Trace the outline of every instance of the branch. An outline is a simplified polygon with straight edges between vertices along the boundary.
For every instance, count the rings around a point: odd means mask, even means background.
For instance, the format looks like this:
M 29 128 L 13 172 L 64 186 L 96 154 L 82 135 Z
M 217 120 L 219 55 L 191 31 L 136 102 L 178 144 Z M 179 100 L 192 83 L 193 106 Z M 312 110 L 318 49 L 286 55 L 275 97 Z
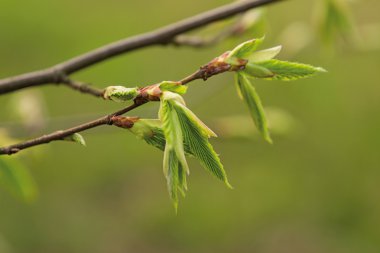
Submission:
M 268 4 L 281 1 L 283 0 L 248 0 L 234 3 L 220 7 L 215 9 L 175 23 L 154 31 L 117 41 L 101 47 L 94 50 L 61 63 L 46 69 L 28 73 L 0 80 L 0 94 L 8 93 L 20 89 L 47 84 L 59 84 L 64 83 L 68 75 L 118 55 L 134 50 L 154 45 L 169 44 L 174 40 L 176 36 L 206 25 L 216 21 L 224 19 L 246 11 L 250 9 L 259 7 Z
M 96 88 L 91 87 L 90 85 L 85 83 L 72 80 L 68 78 L 66 78 L 66 79 L 62 81 L 62 83 L 69 87 L 82 93 L 84 93 L 92 95 L 96 97 L 103 97 L 104 91 L 104 90 Z
M 113 125 L 115 117 L 122 115 L 133 110 L 138 107 L 151 101 L 159 101 L 160 91 L 156 92 L 156 95 L 152 95 L 152 90 L 160 89 L 154 84 L 140 89 L 140 95 L 134 99 L 134 104 L 131 105 L 121 110 L 92 121 L 83 124 L 64 130 L 60 130 L 47 135 L 44 135 L 40 137 L 16 144 L 0 148 L 0 155 L 6 155 L 4 154 L 12 155 L 24 149 L 39 145 L 61 140 L 76 133 L 82 132 L 89 129 L 104 125 Z M 218 62 L 219 57 L 208 63 L 192 74 L 178 81 L 178 85 L 185 85 L 195 80 L 200 79 L 206 80 L 215 75 L 234 70 L 229 64 Z M 244 68 L 245 61 L 243 62 L 241 67 Z

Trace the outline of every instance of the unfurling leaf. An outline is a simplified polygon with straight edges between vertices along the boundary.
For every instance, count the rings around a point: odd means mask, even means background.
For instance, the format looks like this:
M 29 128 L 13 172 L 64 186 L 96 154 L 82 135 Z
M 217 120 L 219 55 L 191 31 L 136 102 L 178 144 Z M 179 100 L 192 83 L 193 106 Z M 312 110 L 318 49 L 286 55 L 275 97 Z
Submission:
M 163 151 L 164 151 L 166 142 L 162 127 L 162 122 L 158 119 L 140 119 L 134 123 L 132 127 L 128 129 L 139 138 L 144 140 L 147 143 Z
M 270 60 L 248 64 L 246 65 L 246 69 L 243 71 L 250 76 L 256 78 L 260 78 L 268 80 L 277 80 L 288 81 L 300 79 L 309 77 L 313 76 L 318 73 L 323 72 L 327 72 L 323 68 L 311 66 L 312 65 L 291 62 L 283 61 L 273 59 Z
M 68 141 L 74 142 L 79 144 L 83 146 L 86 146 L 86 144 L 85 140 L 82 135 L 79 134 L 79 133 L 75 133 L 69 136 L 64 138 L 63 140 Z
M 272 143 L 268 128 L 264 110 L 260 99 L 255 89 L 248 79 L 244 74 L 238 72 L 236 78 L 236 86 L 240 95 L 241 93 L 241 98 L 244 100 L 248 107 L 251 115 L 255 124 L 257 128 L 264 138 L 264 139 L 270 143 Z
M 164 81 L 159 84 L 159 87 L 161 91 L 168 91 L 176 93 L 182 95 L 186 93 L 188 88 L 188 86 L 187 85 L 183 85 L 179 82 L 168 81 Z
M 104 98 L 110 100 L 112 100 L 116 102 L 124 102 L 132 100 L 138 96 L 139 95 L 139 91 L 138 88 L 127 88 L 123 86 L 110 86 L 106 88 L 104 92 Z
M 0 158 L 0 184 L 2 185 L 12 193 L 26 201 L 33 201 L 37 195 L 37 188 L 35 183 L 33 179 L 28 170 L 24 167 L 22 163 L 15 159 L 14 157 L 10 158 Z
M 164 154 L 164 173 L 168 183 L 168 189 L 176 209 L 178 204 L 178 198 L 177 191 L 180 191 L 184 196 L 187 189 L 186 176 L 188 169 L 184 155 L 185 153 L 198 159 L 203 167 L 225 183 L 229 187 L 231 187 L 228 182 L 226 174 L 218 156 L 211 145 L 208 140 L 211 136 L 216 136 L 214 132 L 207 127 L 196 115 L 187 108 L 181 96 L 172 92 L 166 91 L 162 93 L 160 110 L 159 115 L 162 122 L 162 132 L 160 129 L 158 122 L 153 120 L 137 122 L 130 130 L 142 138 L 148 143 L 160 149 L 163 149 L 163 142 L 165 143 Z
M 170 197 L 171 197 L 176 212 L 177 212 L 178 206 L 178 201 L 179 179 L 179 165 L 180 163 L 174 149 L 166 148 L 164 152 L 164 158 L 163 160 L 165 172 L 165 176 L 167 180 L 167 185 Z
M 228 59 L 238 58 L 241 59 L 248 59 L 248 58 L 252 53 L 256 51 L 258 46 L 263 42 L 264 38 L 261 38 L 257 39 L 253 39 L 242 43 L 236 47 L 228 54 L 226 62 L 228 63 Z
M 163 92 L 161 97 L 161 101 L 159 115 L 160 119 L 163 124 L 163 131 L 165 136 L 166 144 L 165 149 L 173 150 L 178 158 L 179 161 L 187 172 L 189 171 L 184 152 L 183 141 L 183 137 L 181 128 L 177 113 L 174 109 L 174 106 L 178 103 L 182 103 L 183 99 L 178 95 L 174 93 L 170 92 Z M 164 167 L 164 173 L 166 174 L 169 168 Z
M 282 48 L 282 46 L 277 46 L 275 47 L 263 50 L 257 51 L 253 53 L 247 58 L 249 62 L 260 62 L 270 60 L 272 59 L 279 54 Z
M 210 136 L 209 132 L 204 132 L 204 124 L 197 118 L 193 114 L 189 109 L 183 106 L 176 106 L 175 109 L 178 115 L 182 130 L 185 143 L 187 144 L 190 150 L 191 154 L 195 156 L 200 162 L 203 167 L 210 172 L 219 179 L 225 183 L 228 187 L 232 188 L 228 181 L 227 176 L 224 169 L 222 164 L 218 156 L 209 142 L 208 139 Z

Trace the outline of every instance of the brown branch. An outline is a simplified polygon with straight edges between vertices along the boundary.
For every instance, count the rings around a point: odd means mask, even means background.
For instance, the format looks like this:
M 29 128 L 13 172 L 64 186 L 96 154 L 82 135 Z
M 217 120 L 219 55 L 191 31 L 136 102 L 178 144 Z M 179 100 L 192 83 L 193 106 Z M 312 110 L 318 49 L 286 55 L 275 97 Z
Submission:
M 102 97 L 103 99 L 104 90 L 92 87 L 88 84 L 81 82 L 75 81 L 68 78 L 64 80 L 61 83 L 69 87 L 82 93 L 84 93 L 92 95 L 96 97 Z
M 268 4 L 281 1 L 283 0 L 246 0 L 226 5 L 181 21 L 151 32 L 135 36 L 111 43 L 84 54 L 71 59 L 46 69 L 28 73 L 0 80 L 0 94 L 8 93 L 19 89 L 53 83 L 58 84 L 63 83 L 65 79 L 68 75 L 115 56 L 134 50 L 154 45 L 167 44 L 171 43 L 176 36 L 206 25 L 216 21 L 224 19 L 246 11 L 250 9 L 259 7 Z
M 53 141 L 63 140 L 64 138 L 76 133 L 80 132 L 97 127 L 103 125 L 113 125 L 112 117 L 121 115 L 134 109 L 143 104 L 140 104 L 135 103 L 119 111 L 114 113 L 86 123 L 64 130 L 57 131 L 50 134 L 44 135 L 40 137 L 30 140 L 16 144 L 5 147 L 0 148 L 0 155 L 7 154 L 9 155 L 14 154 L 24 149 L 43 144 L 49 143 Z
M 150 101 L 159 101 L 160 99 L 161 92 L 157 84 L 147 86 L 140 89 L 140 95 L 134 100 L 134 104 L 121 110 L 81 125 L 64 130 L 57 131 L 47 135 L 44 135 L 40 137 L 16 144 L 0 148 L 0 156 L 5 154 L 12 155 L 24 149 L 43 144 L 46 144 L 55 141 L 62 140 L 70 135 L 103 125 L 113 125 L 114 123 L 115 116 L 119 116 L 131 111 L 136 108 Z M 233 67 L 220 59 L 228 54 L 225 53 L 221 56 L 214 59 L 207 64 L 203 66 L 195 72 L 179 81 L 178 82 L 179 85 L 185 85 L 195 80 L 200 79 L 206 80 L 215 75 L 230 71 L 234 71 L 245 67 L 246 62 L 242 61 L 241 66 Z

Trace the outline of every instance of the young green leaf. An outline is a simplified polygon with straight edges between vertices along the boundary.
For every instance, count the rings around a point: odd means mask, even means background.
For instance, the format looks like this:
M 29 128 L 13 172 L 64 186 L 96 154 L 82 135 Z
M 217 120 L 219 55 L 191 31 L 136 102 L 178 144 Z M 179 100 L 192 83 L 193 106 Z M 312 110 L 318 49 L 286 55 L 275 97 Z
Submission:
M 132 127 L 127 129 L 130 131 L 134 134 L 139 138 L 142 139 L 150 145 L 151 145 L 163 151 L 164 151 L 166 142 L 164 134 L 162 128 L 162 124 L 160 120 L 156 119 L 139 119 L 138 121 L 134 123 Z
M 327 72 L 323 68 L 311 66 L 312 65 L 291 62 L 283 61 L 273 59 L 267 61 L 259 62 L 252 64 L 247 64 L 246 69 L 243 71 L 249 75 L 249 76 L 257 78 L 262 78 L 268 80 L 277 80 L 288 81 L 300 79 L 309 77 L 313 76 L 318 73 L 323 72 Z M 260 67 L 263 71 L 264 75 L 256 74 L 259 72 L 255 69 L 259 69 Z M 265 76 L 265 71 L 269 71 L 266 73 L 272 73 L 271 75 Z
M 12 193 L 20 197 L 24 200 L 29 202 L 34 200 L 37 195 L 37 188 L 35 183 L 33 179 L 28 170 L 24 167 L 22 163 L 17 160 L 13 157 L 11 158 L 0 158 L 0 184 L 6 188 Z
M 182 84 L 178 82 L 168 81 L 164 81 L 159 84 L 160 91 L 168 91 L 176 93 L 182 95 L 186 93 L 188 88 L 188 86 L 186 85 L 182 85 Z
M 164 155 L 163 165 L 166 170 L 165 176 L 167 180 L 167 185 L 170 197 L 171 197 L 176 212 L 177 212 L 178 206 L 178 200 L 179 178 L 179 166 L 180 162 L 179 161 L 176 153 L 173 149 L 167 148 L 165 148 Z
M 189 169 L 186 160 L 184 152 L 183 141 L 183 137 L 181 128 L 177 113 L 174 109 L 174 106 L 184 100 L 179 95 L 171 92 L 163 92 L 161 97 L 161 101 L 159 113 L 160 119 L 162 122 L 163 130 L 165 137 L 166 141 L 165 152 L 166 149 L 173 150 L 178 158 L 179 161 L 185 170 L 189 173 Z M 164 173 L 167 173 L 168 169 L 167 167 L 164 167 Z
M 106 88 L 103 95 L 105 99 L 112 100 L 116 102 L 124 102 L 132 100 L 138 96 L 139 95 L 139 91 L 138 88 L 127 88 L 123 86 L 110 86 Z
M 232 188 L 229 183 L 224 169 L 219 157 L 214 150 L 212 146 L 208 141 L 209 135 L 203 131 L 203 126 L 199 124 L 199 120 L 189 116 L 189 112 L 190 110 L 181 106 L 176 106 L 175 109 L 178 115 L 182 130 L 185 143 L 188 144 L 189 148 L 191 152 L 200 162 L 203 167 L 210 172 L 219 179 L 225 183 L 228 187 Z
M 268 128 L 264 110 L 260 99 L 255 89 L 248 79 L 243 73 L 237 72 L 236 81 L 236 87 L 238 88 L 238 92 L 242 97 L 249 109 L 250 113 L 257 128 L 267 142 L 272 143 Z
M 272 59 L 279 54 L 282 48 L 282 46 L 277 46 L 275 47 L 263 50 L 257 51 L 251 54 L 247 59 L 250 62 L 260 62 L 270 60 Z
M 248 62 L 245 67 L 244 72 L 245 73 L 251 77 L 258 78 L 271 78 L 275 75 L 273 72 L 266 68 L 254 63 L 250 62 Z
M 227 61 L 228 63 L 228 58 L 233 58 L 246 59 L 255 51 L 256 51 L 258 46 L 264 41 L 264 36 L 263 38 L 255 39 L 250 40 L 243 43 L 242 43 L 236 47 L 228 54 Z
M 75 133 L 69 136 L 64 138 L 65 141 L 69 141 L 77 143 L 83 146 L 86 146 L 86 144 L 85 140 L 82 135 L 79 134 L 79 133 Z

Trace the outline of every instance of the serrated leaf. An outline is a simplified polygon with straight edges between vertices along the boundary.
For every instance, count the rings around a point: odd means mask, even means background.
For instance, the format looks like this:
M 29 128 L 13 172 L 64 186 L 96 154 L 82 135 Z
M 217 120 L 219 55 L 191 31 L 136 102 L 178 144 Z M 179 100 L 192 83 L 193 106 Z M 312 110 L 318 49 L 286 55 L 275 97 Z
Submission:
M 132 100 L 138 96 L 139 94 L 138 88 L 129 88 L 122 86 L 110 86 L 106 88 L 103 95 L 105 99 L 112 100 L 116 102 L 124 102 Z
M 215 133 L 204 123 L 189 109 L 184 105 L 182 104 L 177 104 L 177 105 L 182 111 L 182 112 L 186 114 L 186 116 L 198 126 L 201 132 L 204 136 L 208 138 L 213 137 L 217 137 L 216 133 Z
M 194 119 L 194 117 L 189 117 L 189 112 L 190 110 L 181 106 L 175 106 L 174 109 L 176 110 L 182 130 L 184 141 L 188 146 L 192 155 L 200 161 L 201 165 L 219 179 L 224 182 L 227 186 L 231 188 L 230 184 L 228 182 L 226 174 L 222 164 L 218 156 L 214 150 L 212 146 L 208 141 L 209 135 L 204 133 L 203 126 L 199 124 L 200 120 L 198 118 Z
M 263 77 L 263 79 L 270 80 L 277 80 L 288 81 L 300 79 L 310 77 L 315 75 L 321 72 L 327 72 L 323 68 L 311 66 L 311 65 L 292 62 L 282 61 L 273 59 L 271 60 L 255 63 L 255 65 L 266 69 L 273 73 L 273 76 Z M 258 77 L 256 76 L 250 75 L 253 77 Z
M 263 36 L 263 38 L 255 39 L 250 40 L 242 43 L 233 49 L 229 54 L 227 59 L 230 58 L 234 58 L 245 59 L 249 57 L 255 50 L 256 52 L 257 47 L 263 42 L 264 38 Z
M 144 140 L 147 144 L 151 145 L 163 151 L 164 151 L 166 143 L 165 136 L 162 127 L 162 122 L 158 119 L 139 119 L 132 127 L 128 129 L 131 132 L 139 138 Z M 184 145 L 185 154 L 190 155 L 192 155 L 187 144 L 186 143 L 182 144 Z
M 164 92 L 162 93 L 159 113 L 160 119 L 162 122 L 163 131 L 165 136 L 166 142 L 165 150 L 169 149 L 174 151 L 179 161 L 185 170 L 189 173 L 189 170 L 184 153 L 183 138 L 182 132 L 179 120 L 176 112 L 173 107 L 182 100 L 176 96 L 180 96 L 170 92 Z M 168 169 L 164 167 L 164 173 L 167 173 Z
M 139 138 L 143 139 L 144 141 L 153 146 L 163 151 L 164 151 L 166 143 L 164 133 L 162 129 L 162 124 L 160 120 L 156 119 L 139 119 L 132 127 L 127 130 L 129 130 Z
M 282 48 L 282 46 L 277 46 L 275 47 L 263 50 L 257 51 L 253 53 L 248 57 L 248 61 L 251 62 L 258 62 L 270 60 L 272 59 L 279 54 Z
M 187 92 L 188 86 L 186 85 L 182 85 L 181 83 L 169 81 L 164 81 L 159 84 L 159 87 L 161 91 L 168 91 L 176 93 L 182 95 L 186 93 Z
M 2 185 L 12 193 L 19 197 L 28 202 L 32 201 L 36 198 L 37 194 L 37 188 L 35 182 L 27 169 L 23 165 L 22 163 L 17 160 L 14 157 L 10 158 L 0 158 L 0 184 Z
M 173 149 L 166 147 L 164 153 L 163 167 L 167 169 L 165 176 L 167 180 L 167 185 L 170 197 L 171 198 L 176 212 L 177 212 L 178 206 L 178 199 L 179 177 L 178 172 L 179 168 L 179 164 L 180 164 L 176 153 Z
M 261 102 L 260 98 L 257 93 L 255 89 L 248 79 L 244 74 L 238 72 L 236 78 L 236 86 L 243 99 L 248 107 L 253 120 L 257 128 L 261 134 L 267 142 L 272 143 L 272 142 L 267 124 L 267 121 L 265 115 L 264 109 Z
M 64 138 L 63 140 L 68 141 L 74 142 L 79 144 L 83 146 L 86 146 L 86 144 L 85 140 L 82 135 L 79 134 L 79 133 L 75 133 L 71 135 Z

